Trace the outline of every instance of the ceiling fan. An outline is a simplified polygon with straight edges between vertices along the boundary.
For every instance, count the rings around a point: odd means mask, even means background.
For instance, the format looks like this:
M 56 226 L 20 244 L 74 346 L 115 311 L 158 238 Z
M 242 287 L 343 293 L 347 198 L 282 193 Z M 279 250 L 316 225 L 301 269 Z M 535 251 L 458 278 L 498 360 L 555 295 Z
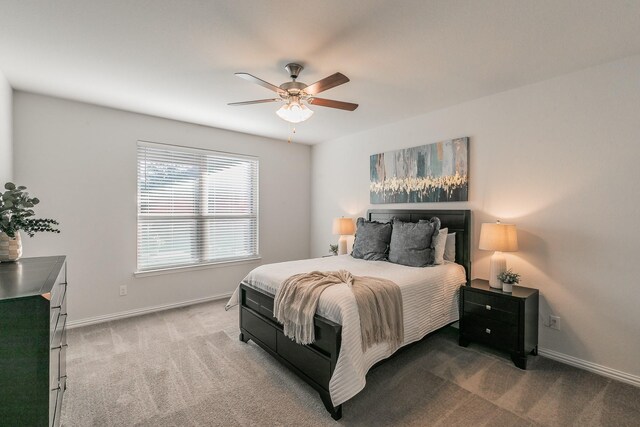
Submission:
M 279 98 L 273 98 L 241 102 L 229 103 L 230 106 L 236 106 L 274 102 L 282 102 L 286 103 L 275 113 L 281 118 L 291 123 L 298 123 L 306 120 L 313 115 L 313 111 L 307 107 L 304 103 L 326 107 L 352 111 L 357 108 L 358 104 L 339 101 L 316 97 L 317 94 L 350 81 L 347 77 L 339 72 L 309 85 L 295 81 L 303 69 L 302 65 L 295 63 L 289 63 L 285 67 L 293 81 L 284 83 L 279 86 L 274 85 L 247 73 L 234 73 L 239 77 L 264 87 L 278 94 Z

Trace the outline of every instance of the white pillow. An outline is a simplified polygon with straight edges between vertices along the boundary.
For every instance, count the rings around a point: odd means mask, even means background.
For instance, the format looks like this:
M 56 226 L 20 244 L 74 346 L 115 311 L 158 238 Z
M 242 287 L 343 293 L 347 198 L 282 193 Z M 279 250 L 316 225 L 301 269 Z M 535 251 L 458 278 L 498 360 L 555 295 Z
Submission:
M 440 265 L 444 263 L 444 256 L 447 238 L 448 228 L 444 228 L 439 230 L 439 234 L 435 237 L 434 252 L 434 265 Z
M 456 233 L 447 234 L 445 249 L 444 254 L 444 260 L 454 262 L 456 261 Z

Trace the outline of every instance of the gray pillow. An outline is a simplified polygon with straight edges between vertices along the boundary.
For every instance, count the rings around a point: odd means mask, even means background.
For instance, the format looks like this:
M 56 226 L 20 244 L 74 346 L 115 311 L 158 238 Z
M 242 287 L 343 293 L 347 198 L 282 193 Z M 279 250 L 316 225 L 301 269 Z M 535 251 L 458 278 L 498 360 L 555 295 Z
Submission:
M 444 255 L 446 244 L 448 228 L 441 228 L 437 234 L 432 237 L 433 241 L 434 255 L 434 264 L 439 265 L 444 264 Z
M 357 227 L 354 244 L 351 255 L 355 258 L 367 260 L 387 260 L 388 256 L 392 230 L 392 223 L 382 223 L 374 221 L 368 221 L 363 218 L 358 218 L 356 223 Z
M 389 257 L 389 261 L 395 263 L 409 266 L 422 267 L 429 265 L 433 265 L 435 261 L 434 241 L 433 237 L 438 235 L 440 227 L 440 219 L 436 217 L 427 220 L 421 220 L 417 223 L 405 222 L 395 219 L 393 221 L 393 229 L 391 237 Z
M 456 253 L 456 233 L 448 233 L 447 236 L 444 255 L 444 260 L 454 262 L 456 261 L 455 257 Z

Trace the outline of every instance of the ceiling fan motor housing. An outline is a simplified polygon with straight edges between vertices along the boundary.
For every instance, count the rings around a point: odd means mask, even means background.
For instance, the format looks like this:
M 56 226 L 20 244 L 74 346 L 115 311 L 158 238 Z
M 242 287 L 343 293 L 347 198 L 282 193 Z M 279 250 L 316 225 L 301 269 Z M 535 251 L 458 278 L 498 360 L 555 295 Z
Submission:
M 280 85 L 279 87 L 290 95 L 297 95 L 304 90 L 307 86 L 306 84 L 298 82 L 292 81 L 294 82 L 286 82 Z

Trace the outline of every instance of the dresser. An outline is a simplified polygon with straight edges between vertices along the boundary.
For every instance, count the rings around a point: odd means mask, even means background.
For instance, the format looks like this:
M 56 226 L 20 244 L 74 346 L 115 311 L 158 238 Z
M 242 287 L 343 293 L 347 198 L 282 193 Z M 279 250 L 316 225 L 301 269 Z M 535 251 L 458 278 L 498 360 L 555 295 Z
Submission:
M 66 385 L 66 298 L 67 288 L 66 261 L 64 256 L 23 258 L 16 262 L 0 263 L 0 424 L 22 426 L 57 426 L 60 422 L 60 412 Z
M 526 370 L 527 354 L 537 354 L 538 338 L 538 314 L 539 290 L 520 286 L 513 286 L 513 290 L 510 294 L 498 289 L 491 288 L 486 280 L 474 279 L 469 286 L 462 286 L 460 296 L 460 329 L 459 342 L 460 346 L 467 346 L 471 341 L 479 342 L 510 353 L 512 360 L 516 366 Z

